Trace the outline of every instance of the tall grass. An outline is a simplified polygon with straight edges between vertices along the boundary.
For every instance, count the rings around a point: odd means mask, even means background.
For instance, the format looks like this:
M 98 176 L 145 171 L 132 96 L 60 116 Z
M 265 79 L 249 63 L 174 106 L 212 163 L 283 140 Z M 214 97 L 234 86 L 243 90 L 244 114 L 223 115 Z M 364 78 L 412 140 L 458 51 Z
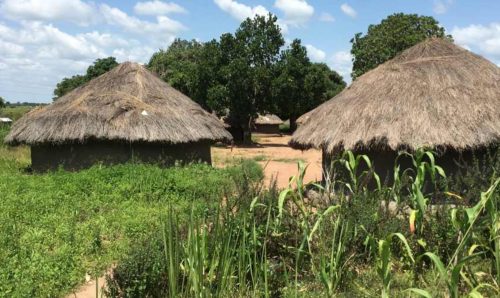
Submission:
M 431 152 L 421 151 L 412 156 L 414 171 L 397 174 L 411 177 L 395 179 L 394 186 L 384 188 L 379 182 L 367 157 L 347 153 L 335 162 L 343 167 L 348 173 L 346 180 L 331 180 L 328 185 L 304 185 L 303 180 L 307 167 L 299 162 L 298 174 L 290 179 L 289 187 L 279 192 L 275 188 L 251 187 L 236 195 L 229 196 L 217 206 L 217 212 L 208 213 L 201 217 L 191 216 L 188 225 L 181 226 L 173 213 L 168 215 L 160 232 L 151 237 L 161 239 L 161 257 L 147 261 L 160 264 L 158 273 L 166 283 L 163 294 L 174 297 L 318 296 L 380 296 L 385 297 L 413 295 L 431 297 L 441 293 L 443 285 L 451 298 L 469 294 L 477 297 L 499 294 L 499 234 L 498 204 L 500 179 L 496 180 L 491 187 L 483 192 L 476 206 L 449 205 L 439 223 L 434 218 L 432 196 L 445 192 L 437 183 L 438 177 L 445 178 L 445 174 L 435 162 Z M 131 296 L 127 289 L 134 289 L 134 294 L 141 296 L 156 296 L 147 291 L 138 290 L 143 284 L 135 279 L 119 278 L 129 272 L 139 272 L 140 264 L 128 258 L 108 278 L 109 296 Z M 438 254 L 443 248 L 434 246 L 434 237 L 442 236 L 425 233 L 447 220 L 457 233 L 447 233 L 448 242 L 457 242 L 450 256 Z M 397 202 L 398 208 L 392 213 L 381 207 L 381 201 L 391 200 Z M 370 183 L 376 184 L 376 190 L 370 190 Z M 433 191 L 426 189 L 426 184 L 431 184 Z M 410 190 L 403 193 L 402 188 Z

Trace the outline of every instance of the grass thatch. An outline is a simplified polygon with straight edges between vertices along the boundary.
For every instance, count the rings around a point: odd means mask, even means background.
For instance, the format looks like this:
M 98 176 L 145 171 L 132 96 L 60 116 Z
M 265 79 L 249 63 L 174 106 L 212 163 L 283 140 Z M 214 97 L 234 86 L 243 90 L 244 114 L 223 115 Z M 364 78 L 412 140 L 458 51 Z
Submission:
M 260 125 L 279 125 L 283 123 L 283 120 L 278 117 L 278 116 L 273 114 L 269 114 L 261 115 L 259 114 L 257 118 L 255 120 L 255 124 Z
M 50 105 L 35 109 L 16 121 L 5 141 L 10 144 L 26 144 L 84 142 L 91 139 L 103 140 L 140 141 L 150 142 L 181 143 L 204 141 L 232 140 L 232 138 L 217 118 L 204 110 L 188 97 L 173 88 L 142 66 L 136 63 L 126 62 L 62 97 Z
M 296 124 L 299 125 L 303 125 L 310 117 L 310 116 L 314 110 L 312 110 L 302 115 L 296 120 Z
M 463 150 L 498 143 L 500 139 L 500 68 L 483 58 L 442 39 L 429 39 L 405 51 L 398 56 L 361 76 L 342 92 L 317 108 L 310 115 L 310 119 L 296 131 L 290 143 L 295 148 L 305 149 L 313 147 L 322 148 L 330 152 L 342 149 L 383 148 L 395 150 L 402 148 L 412 149 L 423 147 Z

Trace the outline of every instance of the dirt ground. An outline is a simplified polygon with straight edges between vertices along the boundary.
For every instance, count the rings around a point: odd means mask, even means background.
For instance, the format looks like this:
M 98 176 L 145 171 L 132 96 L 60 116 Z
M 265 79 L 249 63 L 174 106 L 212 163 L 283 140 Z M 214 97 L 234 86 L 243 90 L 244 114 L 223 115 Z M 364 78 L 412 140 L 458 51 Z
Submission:
M 291 176 L 297 175 L 298 171 L 297 163 L 300 159 L 308 166 L 304 180 L 306 182 L 317 181 L 321 179 L 321 151 L 312 149 L 305 151 L 295 150 L 287 146 L 291 136 L 285 135 L 281 136 L 275 135 L 255 134 L 253 137 L 255 144 L 251 146 L 236 146 L 212 147 L 212 153 L 213 165 L 217 167 L 223 167 L 235 162 L 243 158 L 255 160 L 264 167 L 265 179 L 267 184 L 271 183 L 272 179 L 276 179 L 277 186 L 281 188 L 288 186 L 288 181 Z M 67 298 L 73 297 L 82 298 L 92 298 L 96 296 L 96 289 L 95 280 L 93 280 L 78 289 L 75 293 L 68 295 Z M 104 279 L 102 276 L 99 280 L 99 289 L 104 283 Z
M 276 135 L 254 134 L 253 139 L 256 144 L 251 146 L 217 147 L 212 147 L 212 157 L 214 166 L 221 167 L 242 158 L 253 159 L 264 167 L 266 182 L 270 183 L 271 179 L 276 179 L 278 187 L 282 188 L 287 186 L 290 177 L 298 173 L 297 163 L 300 159 L 308 166 L 304 182 L 319 181 L 322 175 L 321 164 L 321 151 L 312 149 L 305 151 L 295 150 L 289 147 L 288 143 L 290 139 L 289 135 L 280 136 Z

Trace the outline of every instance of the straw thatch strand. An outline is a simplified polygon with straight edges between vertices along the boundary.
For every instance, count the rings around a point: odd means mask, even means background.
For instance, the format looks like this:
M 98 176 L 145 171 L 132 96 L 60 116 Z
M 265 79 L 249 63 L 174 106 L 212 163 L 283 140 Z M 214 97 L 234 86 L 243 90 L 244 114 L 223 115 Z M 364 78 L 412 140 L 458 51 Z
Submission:
M 297 117 L 296 124 L 298 125 L 302 125 L 307 122 L 307 121 L 310 117 L 310 116 L 314 110 L 312 110 L 302 115 L 298 118 Z
M 5 141 L 13 145 L 22 143 L 32 145 L 46 143 L 56 144 L 77 142 L 82 143 L 88 140 L 111 140 L 135 142 L 158 142 L 175 144 L 202 141 L 227 141 L 232 139 L 231 135 L 225 130 L 222 123 L 214 116 L 204 110 L 189 98 L 173 88 L 142 66 L 136 63 L 126 62 L 60 98 L 53 104 L 31 111 L 16 122 Z
M 398 56 L 361 76 L 342 92 L 311 112 L 309 119 L 296 131 L 290 143 L 293 147 L 303 149 L 312 147 L 321 148 L 330 153 L 343 149 L 357 150 L 382 148 L 396 150 L 402 148 L 413 150 L 419 147 L 442 148 L 451 148 L 460 151 L 486 146 L 500 142 L 500 68 L 483 58 L 457 46 L 446 40 L 436 38 L 427 40 L 405 51 Z

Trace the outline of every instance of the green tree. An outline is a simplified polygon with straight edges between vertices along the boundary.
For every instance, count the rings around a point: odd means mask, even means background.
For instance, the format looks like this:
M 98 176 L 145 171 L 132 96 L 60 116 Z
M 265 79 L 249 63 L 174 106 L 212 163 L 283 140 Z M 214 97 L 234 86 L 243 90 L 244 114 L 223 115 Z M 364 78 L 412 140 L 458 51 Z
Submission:
M 75 75 L 69 78 L 63 78 L 62 81 L 57 84 L 55 89 L 54 92 L 54 96 L 56 96 L 52 99 L 56 100 L 60 97 L 64 95 L 74 89 L 82 85 L 87 82 L 86 77 L 83 75 Z
M 273 89 L 275 101 L 275 111 L 279 116 L 290 120 L 290 128 L 292 131 L 296 129 L 296 121 L 299 116 L 311 110 L 340 92 L 346 85 L 341 76 L 323 63 L 311 63 L 307 55 L 307 51 L 305 47 L 301 45 L 301 41 L 297 39 L 292 42 L 289 48 L 282 52 L 280 60 L 276 65 L 275 77 L 273 80 Z
M 75 75 L 69 78 L 63 78 L 62 81 L 57 84 L 54 90 L 54 96 L 53 100 L 56 100 L 60 97 L 64 95 L 74 89 L 82 85 L 96 77 L 100 76 L 113 68 L 118 65 L 115 57 L 111 57 L 104 58 L 95 60 L 93 64 L 88 67 L 85 75 Z
M 199 62 L 199 54 L 203 46 L 203 44 L 194 40 L 189 41 L 187 40 L 177 39 L 165 50 L 161 50 L 153 54 L 149 61 L 147 67 L 158 74 L 162 79 L 178 90 L 200 103 L 200 102 L 196 97 L 196 89 L 198 85 L 196 77 L 196 69 Z
M 0 109 L 4 108 L 6 105 L 6 103 L 3 97 L 0 96 Z
M 290 120 L 290 129 L 293 131 L 296 127 L 296 119 L 309 108 L 311 99 L 305 88 L 305 80 L 309 70 L 311 63 L 307 55 L 307 51 L 305 47 L 301 45 L 301 40 L 295 39 L 287 49 L 282 52 L 280 61 L 276 65 L 276 76 L 273 82 L 273 88 L 277 110 L 276 112 L 281 116 Z
M 97 59 L 92 65 L 88 67 L 86 73 L 86 77 L 87 81 L 91 81 L 90 80 L 99 76 L 107 72 L 117 66 L 118 64 L 115 57 L 106 57 L 108 58 Z
M 346 83 L 341 75 L 335 71 L 330 69 L 325 63 L 313 63 L 309 68 L 305 79 L 304 86 L 310 100 L 304 105 L 306 109 L 299 114 L 301 115 L 317 107 L 317 106 L 330 99 L 339 93 L 346 87 Z
M 220 39 L 204 43 L 200 43 L 195 41 L 177 40 L 166 50 L 161 50 L 153 55 L 148 64 L 149 69 L 156 72 L 166 81 L 175 88 L 186 94 L 209 111 L 214 111 L 220 116 L 225 116 L 231 125 L 231 130 L 236 141 L 251 141 L 250 124 L 257 113 L 269 110 L 272 105 L 272 89 L 273 67 L 279 57 L 280 48 L 285 44 L 275 16 L 270 14 L 266 16 L 257 16 L 253 19 L 249 18 L 242 22 L 234 34 L 228 33 L 221 35 Z
M 273 65 L 279 59 L 280 48 L 285 44 L 276 16 L 270 14 L 266 17 L 258 15 L 252 19 L 248 18 L 240 24 L 234 35 L 226 34 L 221 37 L 221 51 L 225 56 L 221 59 L 226 63 L 222 68 L 222 76 L 225 83 L 229 114 L 229 118 L 235 139 L 250 142 L 251 138 L 250 125 L 257 113 L 267 111 L 272 105 L 272 91 Z
M 445 34 L 445 29 L 439 25 L 438 21 L 432 17 L 426 16 L 420 16 L 416 14 L 410 14 L 398 13 L 389 16 L 376 25 L 370 25 L 365 36 L 358 32 L 351 41 L 352 45 L 351 53 L 353 56 L 353 68 L 351 76 L 354 80 L 366 72 L 391 59 L 404 50 L 430 37 L 451 38 L 451 36 Z

